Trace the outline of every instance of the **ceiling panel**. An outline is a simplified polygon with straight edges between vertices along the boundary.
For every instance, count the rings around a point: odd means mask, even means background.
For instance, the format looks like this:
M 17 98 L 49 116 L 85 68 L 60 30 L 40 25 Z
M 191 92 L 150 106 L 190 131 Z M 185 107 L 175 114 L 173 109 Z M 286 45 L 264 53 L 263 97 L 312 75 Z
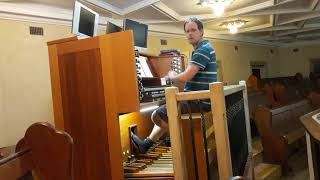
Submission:
M 67 9 L 73 9 L 74 3 L 76 1 L 72 0 L 24 0 L 20 2 L 28 2 L 40 4 L 52 6 L 59 7 Z
M 320 23 L 320 17 L 315 17 L 317 18 L 313 18 L 306 20 L 306 24 L 313 24 Z
M 130 13 L 126 15 L 127 18 L 140 19 L 144 21 L 167 21 L 172 20 L 169 17 L 162 13 L 152 7 L 148 7 L 141 10 Z
M 220 30 L 224 29 L 220 26 L 223 22 L 229 21 L 242 20 L 248 21 L 244 26 L 239 29 L 245 28 L 257 26 L 262 24 L 266 24 L 270 22 L 270 17 L 267 15 L 264 16 L 248 16 L 238 17 L 240 18 L 233 17 L 229 18 L 221 19 L 212 23 L 208 23 L 207 22 L 206 27 L 213 30 Z
M 105 2 L 121 9 L 123 9 L 133 5 L 142 1 L 144 0 L 104 0 Z
M 246 35 L 250 35 L 252 37 L 256 37 L 254 38 L 258 37 L 269 36 L 270 34 L 271 33 L 267 31 L 265 32 L 244 32 L 241 34 Z
M 165 4 L 170 8 L 174 10 L 179 14 L 184 16 L 191 15 L 205 14 L 212 13 L 212 9 L 208 7 L 204 7 L 196 4 L 200 1 L 196 0 L 190 0 L 186 1 L 180 0 L 163 0 L 160 2 L 163 2 Z
M 232 11 L 248 7 L 249 6 L 250 6 L 262 3 L 267 1 L 269 0 L 234 0 L 234 1 L 230 6 L 226 8 L 226 11 Z
M 199 0 L 161 0 L 161 3 L 165 4 L 169 9 L 165 7 L 154 9 L 148 2 L 153 2 L 148 0 L 94 0 L 100 2 L 102 1 L 112 6 L 117 7 L 120 11 L 112 13 L 113 8 L 106 10 L 99 6 L 99 2 L 95 6 L 93 1 L 88 4 L 88 0 L 81 0 L 81 2 L 88 6 L 102 16 L 115 18 L 119 20 L 126 18 L 148 23 L 152 26 L 169 31 L 183 28 L 183 24 L 181 16 L 198 16 L 205 20 L 205 28 L 217 32 L 228 33 L 228 30 L 220 26 L 222 22 L 241 19 L 249 22 L 240 28 L 239 32 L 243 36 L 261 39 L 264 37 L 269 41 L 276 42 L 289 42 L 301 40 L 309 40 L 311 35 L 318 39 L 320 28 L 320 2 L 314 10 L 310 8 L 313 3 L 320 0 L 235 0 L 225 11 L 231 17 L 223 17 L 219 18 L 211 16 L 212 12 L 211 8 L 198 5 Z M 72 11 L 74 4 L 74 0 L 9 0 L 8 2 L 17 4 L 32 3 L 39 6 L 43 5 L 66 9 Z M 121 14 L 122 10 L 142 2 L 146 2 L 145 8 L 143 4 L 139 4 L 139 9 L 123 16 Z M 281 3 L 271 7 L 265 8 L 259 4 L 264 2 Z M 178 21 L 171 20 L 168 16 L 169 15 Z M 276 25 L 271 23 L 273 19 L 276 20 Z M 164 20 L 166 22 L 171 21 L 171 23 L 163 23 Z M 237 15 L 232 15 L 235 10 Z

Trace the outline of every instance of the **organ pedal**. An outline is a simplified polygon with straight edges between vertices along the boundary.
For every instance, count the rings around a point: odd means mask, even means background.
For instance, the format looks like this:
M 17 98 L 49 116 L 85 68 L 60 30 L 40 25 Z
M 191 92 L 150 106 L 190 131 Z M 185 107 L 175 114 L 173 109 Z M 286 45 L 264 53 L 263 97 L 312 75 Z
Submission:
M 173 169 L 172 154 L 171 147 L 164 146 L 161 141 L 155 144 L 149 151 L 144 154 L 136 154 L 135 158 L 131 159 L 129 162 L 125 162 L 124 165 L 124 174 L 126 179 L 128 179 L 140 177 L 155 177 L 155 178 L 159 177 L 160 179 L 164 177 L 172 177 L 173 179 Z

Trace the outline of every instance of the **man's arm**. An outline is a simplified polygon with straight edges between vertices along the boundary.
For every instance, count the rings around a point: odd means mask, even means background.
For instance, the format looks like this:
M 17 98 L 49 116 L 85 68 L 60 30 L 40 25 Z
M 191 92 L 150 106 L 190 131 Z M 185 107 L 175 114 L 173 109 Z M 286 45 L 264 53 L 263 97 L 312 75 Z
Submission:
M 177 74 L 177 73 L 173 71 L 169 71 L 167 77 L 168 75 L 168 78 L 174 82 L 181 83 L 185 83 L 191 80 L 195 74 L 199 71 L 200 67 L 197 65 L 193 64 L 189 64 L 184 72 L 183 72 L 179 74 Z

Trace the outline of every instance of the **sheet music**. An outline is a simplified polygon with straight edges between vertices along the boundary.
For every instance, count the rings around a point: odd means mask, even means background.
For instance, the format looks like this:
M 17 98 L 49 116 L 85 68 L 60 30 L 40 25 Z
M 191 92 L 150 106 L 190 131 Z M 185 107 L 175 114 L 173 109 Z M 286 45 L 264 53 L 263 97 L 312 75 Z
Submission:
M 317 114 L 312 116 L 313 119 L 319 124 L 320 124 L 320 113 Z
M 147 61 L 147 58 L 142 56 L 139 57 L 139 58 L 141 69 L 140 68 L 141 73 L 141 77 L 153 77 L 153 76 L 146 61 Z

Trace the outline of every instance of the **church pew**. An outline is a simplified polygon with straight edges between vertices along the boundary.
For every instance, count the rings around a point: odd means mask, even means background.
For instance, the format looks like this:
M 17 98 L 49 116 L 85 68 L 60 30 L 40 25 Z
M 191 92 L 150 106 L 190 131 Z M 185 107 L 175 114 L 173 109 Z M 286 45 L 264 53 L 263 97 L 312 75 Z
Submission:
M 250 119 L 252 122 L 254 118 L 254 111 L 259 105 L 270 106 L 268 102 L 267 96 L 265 91 L 263 90 L 257 90 L 253 91 L 248 91 L 248 105 L 249 109 Z
M 286 171 L 286 162 L 288 154 L 288 149 L 289 145 L 304 137 L 304 131 L 301 122 L 299 121 L 299 117 L 311 111 L 312 109 L 309 100 L 303 100 L 284 106 L 271 109 L 261 106 L 255 110 L 255 123 L 260 135 L 264 153 L 264 160 L 268 163 L 277 164 L 281 165 L 283 170 Z
M 9 147 L 4 147 L 0 148 L 0 159 L 2 159 L 6 157 L 15 152 L 15 146 L 7 146 Z
M 320 94 L 314 91 L 312 91 L 308 94 L 307 98 L 311 101 L 311 106 L 312 104 L 313 109 L 317 109 L 320 108 Z
M 15 153 L 8 156 L 0 160 L 0 179 L 11 180 L 31 180 L 35 179 L 40 180 L 73 180 L 72 172 L 73 150 L 73 139 L 66 133 L 57 130 L 51 125 L 47 123 L 35 123 L 28 128 L 23 139 L 20 140 L 16 146 Z

